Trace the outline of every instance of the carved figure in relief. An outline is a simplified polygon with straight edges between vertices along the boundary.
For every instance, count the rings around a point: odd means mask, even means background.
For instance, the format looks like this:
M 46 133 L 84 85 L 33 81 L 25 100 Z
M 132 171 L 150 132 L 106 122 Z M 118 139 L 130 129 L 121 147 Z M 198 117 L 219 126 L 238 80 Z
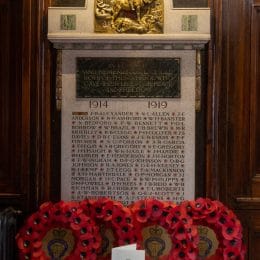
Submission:
M 129 2 L 129 6 L 130 4 L 131 10 L 135 11 L 133 10 L 135 10 L 133 0 L 128 0 Z
M 137 17 L 137 21 L 140 22 L 141 16 L 140 17 L 141 9 L 141 8 L 148 4 L 150 4 L 156 0 L 115 0 L 113 6 L 112 25 L 112 27 L 114 22 L 121 10 L 129 11 L 132 10 L 136 11 Z
M 111 19 L 112 15 L 112 6 L 108 4 L 103 2 L 103 0 L 97 0 L 96 3 L 95 16 L 100 19 Z
M 95 15 L 95 32 L 106 32 L 111 33 L 115 32 L 122 33 L 162 33 L 163 29 L 163 0 L 96 0 Z

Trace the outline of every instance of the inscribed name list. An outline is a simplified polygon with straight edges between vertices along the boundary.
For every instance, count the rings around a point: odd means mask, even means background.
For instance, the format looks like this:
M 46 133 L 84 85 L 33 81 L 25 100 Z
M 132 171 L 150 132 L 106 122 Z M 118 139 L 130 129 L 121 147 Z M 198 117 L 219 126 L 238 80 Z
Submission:
M 62 138 L 62 198 L 66 200 L 81 200 L 87 197 L 92 198 L 107 196 L 127 204 L 142 198 L 150 197 L 178 202 L 194 196 L 194 77 L 183 78 L 182 84 L 181 98 L 98 98 L 98 97 L 79 99 L 75 97 L 76 89 L 76 73 L 63 76 L 63 91 L 68 98 L 63 100 Z M 76 66 L 73 71 L 77 71 Z
M 161 199 L 179 201 L 184 199 L 184 173 L 185 151 L 185 112 L 131 112 L 127 111 L 117 112 L 108 111 L 98 112 L 91 111 L 89 112 L 72 112 L 72 147 L 71 188 L 74 192 L 72 199 L 78 200 L 88 196 L 107 196 L 129 202 L 142 198 L 143 196 L 154 197 Z

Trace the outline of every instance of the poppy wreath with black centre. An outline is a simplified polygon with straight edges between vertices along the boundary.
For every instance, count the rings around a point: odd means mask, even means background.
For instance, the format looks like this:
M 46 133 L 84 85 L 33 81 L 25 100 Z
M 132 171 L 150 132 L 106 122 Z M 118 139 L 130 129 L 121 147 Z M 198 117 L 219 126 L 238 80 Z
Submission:
M 132 219 L 132 215 L 130 209 L 126 207 L 120 202 L 104 197 L 105 198 L 93 199 L 87 199 L 80 202 L 80 204 L 84 210 L 84 212 L 88 213 L 91 217 L 99 226 L 102 239 L 102 244 L 99 252 L 98 259 L 102 260 L 107 259 L 111 259 L 111 251 L 112 247 L 120 246 L 135 243 L 136 241 L 135 233 Z
M 134 202 L 130 207 L 133 215 L 134 223 L 137 233 L 137 245 L 139 249 L 145 249 L 146 253 L 146 259 L 154 259 L 152 253 L 149 249 L 148 241 L 161 241 L 161 245 L 171 245 L 164 251 L 158 251 L 156 257 L 161 260 L 166 259 L 179 259 L 176 255 L 182 255 L 183 251 L 185 257 L 188 253 L 190 256 L 197 255 L 196 250 L 195 241 L 198 234 L 192 225 L 192 220 L 188 215 L 184 215 L 185 211 L 182 212 L 180 207 L 171 202 L 162 201 L 155 199 L 145 199 Z M 185 258 L 189 260 L 193 258 Z
M 20 230 L 16 237 L 16 241 L 18 246 L 20 259 L 28 259 L 39 260 L 50 259 L 50 252 L 43 247 L 43 242 L 46 236 L 49 232 L 58 233 L 60 232 L 59 236 L 67 231 L 71 232 L 73 240 L 73 244 L 69 253 L 66 258 L 67 260 L 71 259 L 84 259 L 93 260 L 97 259 L 97 251 L 99 250 L 101 243 L 101 238 L 99 234 L 99 229 L 93 220 L 83 212 L 83 210 L 77 202 L 65 202 L 61 201 L 54 204 L 50 202 L 47 202 L 41 205 L 38 211 L 29 216 Z M 55 242 L 55 239 L 49 243 Z
M 204 226 L 209 228 L 213 230 L 219 243 L 215 255 L 210 257 L 209 259 L 222 259 L 226 260 L 230 259 L 243 260 L 245 257 L 245 247 L 242 241 L 242 226 L 239 220 L 232 210 L 229 209 L 225 206 L 218 200 L 212 200 L 208 198 L 197 198 L 199 199 L 188 201 L 184 201 L 181 205 L 186 211 L 189 216 L 193 218 L 193 221 L 196 226 Z

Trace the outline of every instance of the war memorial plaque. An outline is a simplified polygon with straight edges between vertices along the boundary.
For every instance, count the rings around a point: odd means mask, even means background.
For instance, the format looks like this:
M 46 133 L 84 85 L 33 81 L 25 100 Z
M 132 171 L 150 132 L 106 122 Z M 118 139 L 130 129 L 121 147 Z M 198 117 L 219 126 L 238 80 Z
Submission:
M 204 8 L 208 7 L 208 0 L 172 0 L 173 2 L 173 7 L 176 8 Z
M 137 58 L 133 59 L 131 52 L 123 51 L 119 54 L 112 51 L 102 53 L 102 57 L 89 51 L 63 51 L 62 83 L 63 87 L 62 114 L 62 160 L 61 199 L 66 200 L 81 200 L 87 197 L 100 197 L 107 196 L 127 204 L 139 199 L 148 197 L 179 202 L 185 199 L 194 198 L 194 181 L 195 113 L 195 51 L 177 51 L 152 53 L 139 51 L 135 52 Z
M 86 3 L 87 0 L 52 0 L 52 6 L 57 7 L 85 7 Z
M 134 98 L 147 98 L 151 97 L 156 98 L 176 98 L 180 97 L 180 60 L 176 58 L 117 58 L 111 57 L 109 58 L 77 58 L 76 98 L 81 98 Z

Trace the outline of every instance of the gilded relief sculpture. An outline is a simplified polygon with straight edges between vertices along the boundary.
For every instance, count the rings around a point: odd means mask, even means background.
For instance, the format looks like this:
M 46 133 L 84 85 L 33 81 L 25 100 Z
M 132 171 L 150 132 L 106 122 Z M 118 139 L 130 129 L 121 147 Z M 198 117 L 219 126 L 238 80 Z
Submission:
M 163 33 L 163 0 L 96 0 L 95 5 L 95 32 L 104 33 L 135 33 L 144 34 Z

